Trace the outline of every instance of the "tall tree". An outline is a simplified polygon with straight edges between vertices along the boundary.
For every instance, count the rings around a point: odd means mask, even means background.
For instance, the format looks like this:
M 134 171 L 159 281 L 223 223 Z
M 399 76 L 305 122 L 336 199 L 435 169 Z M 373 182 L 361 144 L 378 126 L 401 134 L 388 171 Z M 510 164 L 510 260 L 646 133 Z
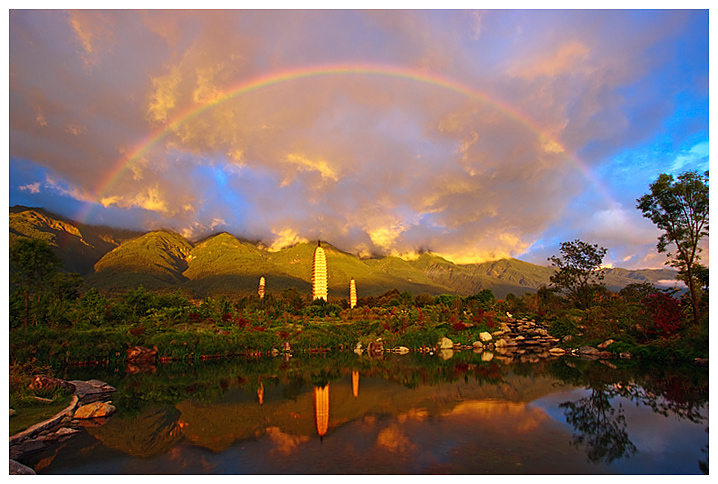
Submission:
M 48 243 L 40 239 L 21 238 L 10 247 L 9 256 L 11 270 L 10 275 L 11 282 L 22 295 L 24 311 L 23 320 L 23 326 L 27 327 L 31 312 L 31 306 L 36 306 L 36 310 L 49 287 L 50 282 L 54 278 L 61 266 L 61 261 L 54 253 Z M 34 316 L 36 324 L 37 310 Z
M 689 290 L 694 322 L 699 322 L 699 303 L 700 283 L 698 279 L 701 273 L 698 262 L 701 250 L 699 243 L 703 237 L 708 236 L 709 222 L 709 203 L 708 170 L 702 175 L 695 171 L 688 171 L 678 176 L 676 181 L 671 174 L 661 174 L 655 182 L 650 185 L 650 192 L 637 199 L 637 208 L 642 211 L 644 217 L 649 218 L 663 233 L 658 239 L 657 249 L 659 253 L 666 252 L 668 259 L 666 263 L 678 269 L 681 278 L 686 284 Z M 667 252 L 669 244 L 675 246 L 675 253 Z
M 548 259 L 558 269 L 550 278 L 551 283 L 554 288 L 566 293 L 580 308 L 586 309 L 590 306 L 592 290 L 594 286 L 602 284 L 605 272 L 601 267 L 603 258 L 607 252 L 606 248 L 600 247 L 596 244 L 592 245 L 577 239 L 571 242 L 562 242 L 560 250 L 563 256 L 559 257 L 553 256 Z

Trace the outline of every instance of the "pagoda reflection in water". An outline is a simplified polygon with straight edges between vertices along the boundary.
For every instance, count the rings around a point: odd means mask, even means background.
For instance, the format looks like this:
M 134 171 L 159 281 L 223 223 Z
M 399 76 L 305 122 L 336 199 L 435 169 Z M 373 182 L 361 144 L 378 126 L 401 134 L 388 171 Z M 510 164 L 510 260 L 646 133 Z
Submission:
M 321 387 L 314 386 L 314 401 L 315 419 L 317 431 L 318 434 L 322 440 L 328 429 L 329 421 L 329 386 L 328 382 L 325 386 Z

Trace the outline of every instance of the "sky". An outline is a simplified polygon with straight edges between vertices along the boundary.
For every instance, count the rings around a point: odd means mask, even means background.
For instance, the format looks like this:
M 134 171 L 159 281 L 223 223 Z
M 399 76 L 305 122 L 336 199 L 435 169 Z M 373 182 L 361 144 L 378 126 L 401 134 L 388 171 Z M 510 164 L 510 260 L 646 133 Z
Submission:
M 547 266 L 564 241 L 578 239 L 607 248 L 604 265 L 631 269 L 663 267 L 666 256 L 655 251 L 659 232 L 635 207 L 659 174 L 708 170 L 709 72 L 708 10 L 200 10 L 49 10 L 9 10 L 9 204 L 41 207 L 79 222 L 145 230 L 169 228 L 194 241 L 221 231 L 263 243 L 273 251 L 301 241 L 322 240 L 361 256 L 392 254 L 407 258 L 428 250 L 460 264 L 509 257 Z

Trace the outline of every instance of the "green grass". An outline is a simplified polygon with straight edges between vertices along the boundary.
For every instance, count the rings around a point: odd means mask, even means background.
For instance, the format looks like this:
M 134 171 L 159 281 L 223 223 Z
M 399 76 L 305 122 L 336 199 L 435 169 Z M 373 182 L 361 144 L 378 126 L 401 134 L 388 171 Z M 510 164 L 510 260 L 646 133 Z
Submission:
M 10 400 L 10 406 L 18 413 L 14 416 L 9 418 L 9 436 L 12 436 L 27 429 L 32 426 L 54 416 L 68 406 L 71 400 L 72 396 L 68 394 L 64 394 L 55 398 L 52 402 L 48 403 L 37 400 L 32 397 L 27 396 L 21 399 L 16 399 L 14 404 L 12 394 Z

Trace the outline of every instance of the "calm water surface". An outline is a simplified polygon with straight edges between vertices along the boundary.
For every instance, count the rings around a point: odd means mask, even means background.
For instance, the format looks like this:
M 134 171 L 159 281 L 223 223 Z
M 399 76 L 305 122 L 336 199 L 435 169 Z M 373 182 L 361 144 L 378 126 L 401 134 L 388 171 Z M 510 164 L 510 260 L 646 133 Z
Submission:
M 192 365 L 163 365 L 135 375 L 95 368 L 68 370 L 66 379 L 102 379 L 119 389 L 112 399 L 118 410 L 111 418 L 82 426 L 81 432 L 27 461 L 40 474 L 605 474 L 699 474 L 708 472 L 708 370 L 619 367 L 574 359 L 559 359 L 531 364 L 507 363 L 465 351 L 445 360 L 435 356 L 412 355 L 377 358 L 347 354 L 324 356 L 202 362 Z

